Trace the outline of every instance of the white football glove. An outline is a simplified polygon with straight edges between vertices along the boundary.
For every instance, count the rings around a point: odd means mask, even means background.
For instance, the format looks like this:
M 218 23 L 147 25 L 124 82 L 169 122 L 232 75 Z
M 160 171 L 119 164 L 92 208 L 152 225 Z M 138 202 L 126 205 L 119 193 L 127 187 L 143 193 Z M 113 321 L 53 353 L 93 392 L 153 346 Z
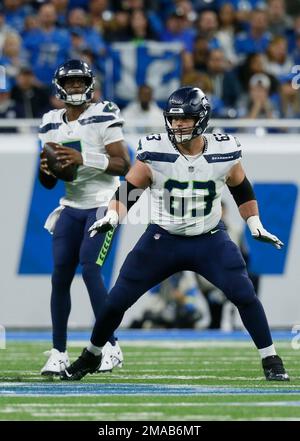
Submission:
M 90 237 L 94 237 L 96 234 L 100 233 L 104 233 L 113 229 L 117 227 L 119 219 L 118 213 L 114 210 L 109 210 L 104 217 L 99 220 L 98 220 L 90 227 L 88 231 L 90 232 Z
M 263 226 L 260 221 L 259 216 L 255 215 L 256 216 L 252 216 L 247 219 L 247 223 L 250 230 L 253 238 L 259 241 L 270 243 L 278 249 L 280 249 L 284 246 L 283 242 L 279 240 L 276 236 L 268 232 Z

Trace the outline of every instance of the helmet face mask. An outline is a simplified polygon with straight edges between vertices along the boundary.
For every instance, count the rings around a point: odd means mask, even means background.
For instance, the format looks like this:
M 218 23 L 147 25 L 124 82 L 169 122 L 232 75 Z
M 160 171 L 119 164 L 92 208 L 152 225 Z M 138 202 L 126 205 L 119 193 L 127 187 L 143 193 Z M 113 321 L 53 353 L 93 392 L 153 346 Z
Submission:
M 70 60 L 57 68 L 54 76 L 53 83 L 55 87 L 56 97 L 66 103 L 74 106 L 78 106 L 83 104 L 92 100 L 93 96 L 94 89 L 95 83 L 95 79 L 93 73 L 89 67 L 86 63 L 79 60 Z M 73 93 L 71 94 L 66 91 L 65 86 L 66 80 L 69 78 L 83 78 L 85 81 L 86 87 L 83 93 Z
M 182 87 L 171 94 L 168 100 L 166 108 L 164 112 L 165 125 L 169 138 L 173 145 L 184 143 L 188 142 L 204 133 L 207 127 L 211 111 L 210 105 L 204 93 L 199 88 L 191 87 Z M 193 119 L 195 122 L 193 127 L 187 127 L 179 129 L 172 127 L 172 119 L 174 118 Z
M 197 123 L 198 122 L 196 118 L 188 118 L 184 116 L 182 118 L 176 115 L 175 117 L 169 116 L 166 117 L 166 124 L 168 127 L 168 131 L 172 132 L 172 140 L 174 135 L 174 139 L 177 144 L 182 144 L 190 141 L 193 137 L 194 130 Z M 177 121 L 179 119 L 192 121 L 192 124 L 186 125 L 188 126 L 178 127 L 173 127 L 173 119 L 175 119 L 176 117 Z

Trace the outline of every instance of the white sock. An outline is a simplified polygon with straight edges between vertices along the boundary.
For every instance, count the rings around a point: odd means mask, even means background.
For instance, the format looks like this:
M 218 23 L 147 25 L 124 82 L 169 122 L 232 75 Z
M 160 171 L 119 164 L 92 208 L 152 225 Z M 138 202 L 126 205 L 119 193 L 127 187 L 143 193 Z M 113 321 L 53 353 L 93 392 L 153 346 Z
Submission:
M 98 347 L 93 345 L 90 341 L 87 347 L 87 350 L 93 354 L 93 355 L 97 356 L 101 355 L 102 349 L 102 347 Z
M 275 344 L 273 344 L 268 347 L 260 349 L 258 349 L 259 353 L 261 357 L 261 359 L 263 359 L 267 357 L 277 355 L 274 345 Z

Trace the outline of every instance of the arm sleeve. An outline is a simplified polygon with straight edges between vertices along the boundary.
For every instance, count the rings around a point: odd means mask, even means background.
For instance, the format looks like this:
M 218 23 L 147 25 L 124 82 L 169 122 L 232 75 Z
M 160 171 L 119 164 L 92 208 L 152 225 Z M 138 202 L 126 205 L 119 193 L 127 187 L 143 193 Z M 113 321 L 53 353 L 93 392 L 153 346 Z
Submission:
M 253 188 L 246 176 L 245 176 L 244 180 L 238 185 L 233 187 L 228 185 L 228 188 L 232 195 L 238 207 L 244 203 L 252 200 L 256 200 L 256 198 L 254 193 Z
M 129 182 L 125 180 L 117 190 L 113 196 L 113 200 L 120 201 L 127 209 L 128 212 L 132 206 L 136 203 L 142 194 L 144 190 L 135 186 Z

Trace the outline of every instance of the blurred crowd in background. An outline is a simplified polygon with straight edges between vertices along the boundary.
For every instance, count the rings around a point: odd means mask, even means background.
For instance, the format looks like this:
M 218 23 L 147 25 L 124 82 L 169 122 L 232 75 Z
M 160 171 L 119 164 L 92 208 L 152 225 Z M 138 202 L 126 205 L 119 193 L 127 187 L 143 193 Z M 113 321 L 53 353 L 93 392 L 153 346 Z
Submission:
M 53 94 L 51 82 L 56 67 L 68 59 L 77 58 L 87 61 L 94 70 L 97 80 L 96 101 L 102 95 L 117 102 L 122 109 L 129 105 L 127 116 L 136 111 L 136 106 L 147 114 L 150 106 L 156 119 L 166 96 L 156 97 L 158 108 L 151 93 L 156 91 L 154 75 L 166 82 L 171 74 L 168 70 L 168 53 L 154 66 L 148 82 L 142 74 L 143 62 L 129 59 L 134 49 L 116 59 L 115 52 L 119 46 L 128 43 L 136 50 L 151 42 L 170 45 L 178 42 L 180 63 L 177 73 L 179 83 L 198 86 L 203 89 L 212 103 L 214 118 L 275 118 L 297 118 L 300 114 L 300 92 L 295 86 L 297 71 L 293 71 L 300 62 L 300 0 L 78 0 L 2 0 L 0 7 L 0 65 L 5 68 L 7 79 L 6 88 L 0 92 L 0 118 L 38 118 L 50 108 L 58 108 L 62 105 Z M 104 87 L 110 79 L 108 61 L 112 59 L 115 65 L 137 64 L 136 88 L 131 89 L 136 96 L 127 95 L 124 100 L 111 92 L 112 86 Z M 144 101 L 134 102 L 140 95 L 139 86 L 145 86 L 141 94 L 149 96 Z M 114 72 L 113 86 L 119 77 Z

